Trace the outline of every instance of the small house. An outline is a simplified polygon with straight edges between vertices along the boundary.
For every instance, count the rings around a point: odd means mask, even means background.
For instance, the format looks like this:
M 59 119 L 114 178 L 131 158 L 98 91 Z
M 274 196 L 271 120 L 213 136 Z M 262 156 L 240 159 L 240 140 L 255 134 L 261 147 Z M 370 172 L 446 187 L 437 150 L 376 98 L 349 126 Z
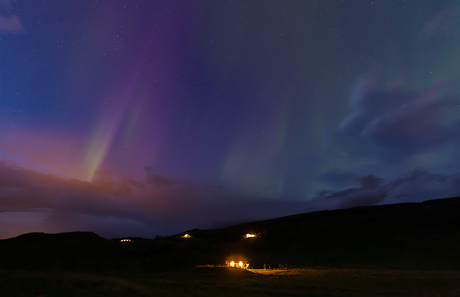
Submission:
M 251 238 L 256 238 L 257 236 L 257 234 L 253 233 L 248 233 L 246 234 L 242 237 L 246 239 Z

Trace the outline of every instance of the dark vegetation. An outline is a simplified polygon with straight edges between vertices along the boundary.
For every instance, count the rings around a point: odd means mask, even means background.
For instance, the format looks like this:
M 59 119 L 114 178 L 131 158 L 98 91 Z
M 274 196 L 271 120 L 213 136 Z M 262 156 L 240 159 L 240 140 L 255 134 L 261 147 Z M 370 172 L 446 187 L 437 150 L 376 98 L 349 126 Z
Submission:
M 147 296 L 158 294 L 163 296 L 190 295 L 207 296 L 209 287 L 213 296 L 227 296 L 223 289 L 241 290 L 242 295 L 303 295 L 307 292 L 317 296 L 328 296 L 334 292 L 354 296 L 370 296 L 379 292 L 387 292 L 388 287 L 398 285 L 397 296 L 437 296 L 441 286 L 447 295 L 460 294 L 460 198 L 448 198 L 416 203 L 363 207 L 341 210 L 316 212 L 242 224 L 220 229 L 204 230 L 192 229 L 176 235 L 152 239 L 132 238 L 132 242 L 121 242 L 117 239 L 105 239 L 91 232 L 77 232 L 54 234 L 32 233 L 0 241 L 0 292 L 10 292 L 6 296 L 37 296 L 46 291 L 48 296 L 80 296 L 74 292 L 80 292 L 81 296 Z M 222 265 L 229 259 L 249 261 L 252 268 L 277 268 L 261 274 L 255 274 L 248 271 L 224 268 L 202 268 L 197 265 Z M 408 284 L 421 295 L 412 295 L 404 291 Z M 247 233 L 257 234 L 256 238 L 242 238 Z M 186 233 L 191 234 L 193 238 L 180 238 Z M 282 271 L 287 268 L 291 271 L 285 276 Z M 357 278 L 365 282 L 355 283 Z M 33 288 L 33 294 L 26 288 Z M 353 293 L 357 285 L 360 289 Z M 421 294 L 429 291 L 433 294 Z

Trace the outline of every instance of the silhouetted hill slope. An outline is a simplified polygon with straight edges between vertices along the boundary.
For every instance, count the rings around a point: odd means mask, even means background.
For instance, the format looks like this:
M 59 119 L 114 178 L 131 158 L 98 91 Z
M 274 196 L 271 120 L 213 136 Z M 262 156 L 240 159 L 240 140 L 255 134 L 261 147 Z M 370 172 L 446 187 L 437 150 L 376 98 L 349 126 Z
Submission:
M 200 255 L 182 244 L 163 239 L 153 239 L 133 238 L 131 242 L 122 242 L 118 239 L 105 239 L 91 232 L 70 232 L 55 234 L 31 233 L 8 239 L 0 240 L 0 269 L 12 269 L 50 271 L 72 271 L 81 272 L 85 271 L 100 272 L 121 272 L 125 273 L 138 272 L 153 272 L 182 269 L 188 267 L 194 267 L 197 260 L 206 263 L 210 261 L 218 262 L 213 255 Z
M 0 241 L 0 269 L 114 272 L 151 272 L 182 269 L 208 264 L 224 264 L 226 259 L 244 259 L 249 261 L 251 266 L 261 268 L 265 265 L 274 268 L 280 265 L 311 266 L 388 268 L 405 269 L 460 269 L 460 197 L 427 201 L 422 203 L 408 203 L 378 206 L 372 206 L 330 211 L 322 211 L 242 224 L 219 229 L 203 230 L 196 229 L 164 238 L 150 239 L 134 238 L 132 242 L 124 243 L 116 239 L 109 240 L 88 232 L 76 232 L 56 234 L 31 233 Z M 258 238 L 242 239 L 245 233 L 256 233 Z M 185 233 L 191 234 L 193 238 L 180 238 Z
M 315 212 L 256 222 L 252 222 L 215 230 L 193 230 L 185 232 L 193 235 L 191 239 L 180 239 L 194 249 L 227 257 L 231 255 L 240 255 L 250 260 L 252 264 L 261 267 L 264 263 L 273 267 L 283 264 L 310 266 L 328 266 L 405 268 L 460 269 L 460 205 L 460 198 L 448 198 L 415 203 L 408 203 L 388 205 L 360 207 L 340 210 Z M 242 240 L 242 236 L 249 232 L 262 234 L 257 238 Z M 181 233 L 175 236 L 178 241 Z
M 0 241 L 0 268 L 15 268 L 22 269 L 77 270 L 93 267 L 95 263 L 94 259 L 105 253 L 111 246 L 111 242 L 91 232 L 72 232 L 68 233 L 52 234 L 36 233 L 32 233 L 21 235 L 17 237 Z

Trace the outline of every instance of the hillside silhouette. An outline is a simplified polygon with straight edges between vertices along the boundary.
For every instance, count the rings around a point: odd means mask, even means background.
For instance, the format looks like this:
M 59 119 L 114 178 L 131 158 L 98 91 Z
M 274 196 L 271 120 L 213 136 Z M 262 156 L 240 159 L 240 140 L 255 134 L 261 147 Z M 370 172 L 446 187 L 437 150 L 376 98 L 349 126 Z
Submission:
M 373 268 L 395 269 L 460 270 L 460 256 L 458 252 L 460 245 L 460 197 L 413 203 L 360 207 L 330 211 L 321 211 L 241 224 L 225 228 L 204 230 L 193 229 L 171 236 L 153 239 L 131 238 L 132 242 L 122 242 L 118 239 L 106 239 L 90 232 L 75 232 L 55 234 L 31 233 L 0 241 L 0 269 L 91 272 L 155 272 L 190 269 L 199 265 L 224 265 L 226 260 L 237 259 L 249 261 L 252 268 L 304 267 Z M 255 238 L 243 238 L 246 233 L 256 234 Z M 183 238 L 183 234 L 189 234 L 191 238 Z

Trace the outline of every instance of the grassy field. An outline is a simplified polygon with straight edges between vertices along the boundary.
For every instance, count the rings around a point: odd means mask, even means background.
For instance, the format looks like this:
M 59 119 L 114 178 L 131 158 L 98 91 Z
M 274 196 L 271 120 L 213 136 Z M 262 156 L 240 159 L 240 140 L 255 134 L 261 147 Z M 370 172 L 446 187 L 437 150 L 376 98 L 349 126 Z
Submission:
M 376 270 L 354 269 L 328 269 L 324 268 L 277 270 L 258 270 L 248 271 L 232 268 L 196 268 L 189 271 L 131 275 L 109 275 L 62 273 L 26 272 L 0 272 L 0 296 L 52 297 L 57 296 L 169 296 L 328 296 L 460 296 L 460 272 L 435 271 Z

